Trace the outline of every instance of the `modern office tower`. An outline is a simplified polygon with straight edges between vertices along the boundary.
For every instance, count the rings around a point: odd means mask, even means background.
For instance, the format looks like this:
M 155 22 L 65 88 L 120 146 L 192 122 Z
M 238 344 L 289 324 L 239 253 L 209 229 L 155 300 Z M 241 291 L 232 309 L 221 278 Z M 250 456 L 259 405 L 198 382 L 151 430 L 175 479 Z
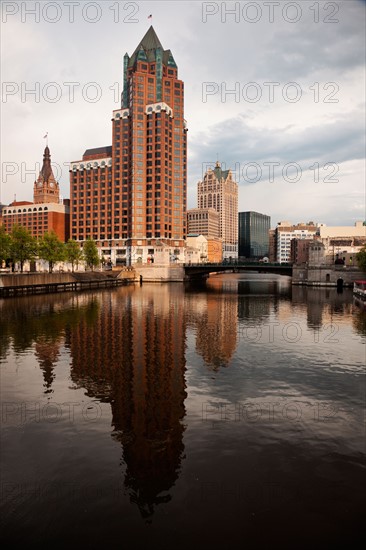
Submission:
M 238 258 L 238 185 L 233 179 L 231 170 L 223 170 L 217 161 L 214 170 L 210 169 L 207 170 L 202 181 L 198 182 L 198 209 L 214 208 L 220 214 L 220 237 L 223 242 L 223 259 Z
M 195 208 L 187 211 L 187 235 L 192 234 L 197 234 L 209 237 L 215 238 L 219 238 L 220 232 L 220 216 L 218 212 L 213 208 Z
M 154 259 L 154 247 L 168 247 L 175 256 L 183 252 L 186 233 L 187 151 L 187 129 L 184 117 L 184 83 L 178 77 L 178 69 L 170 50 L 164 50 L 154 30 L 151 26 L 132 55 L 124 54 L 123 89 L 120 109 L 114 110 L 112 117 L 112 146 L 86 150 L 82 160 L 71 163 L 71 186 L 72 208 L 71 232 L 72 238 L 82 242 L 89 238 L 96 240 L 104 256 L 113 262 L 131 264 Z
M 2 214 L 3 223 L 7 232 L 11 232 L 13 225 L 17 224 L 26 227 L 34 237 L 42 237 L 44 233 L 54 231 L 62 241 L 66 242 L 69 237 L 69 200 L 63 200 L 60 196 L 60 192 L 59 185 L 54 176 L 51 165 L 51 157 L 49 148 L 47 145 L 44 151 L 42 168 L 38 177 L 34 184 L 33 197 L 33 202 L 25 201 L 13 201 L 9 206 L 3 207 Z
M 248 211 L 246 212 L 240 212 L 238 221 L 239 231 L 239 257 L 252 258 L 257 258 L 268 257 L 269 253 L 269 241 L 270 217 L 260 213 L 252 211 Z

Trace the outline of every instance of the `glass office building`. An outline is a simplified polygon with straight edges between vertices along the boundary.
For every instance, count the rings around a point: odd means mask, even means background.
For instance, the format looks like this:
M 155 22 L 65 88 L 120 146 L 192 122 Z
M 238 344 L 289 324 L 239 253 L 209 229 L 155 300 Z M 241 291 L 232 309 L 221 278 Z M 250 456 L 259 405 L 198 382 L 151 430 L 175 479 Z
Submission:
M 269 255 L 269 242 L 270 216 L 269 216 L 253 211 L 239 213 L 238 227 L 239 231 L 239 257 L 252 258 L 261 258 Z

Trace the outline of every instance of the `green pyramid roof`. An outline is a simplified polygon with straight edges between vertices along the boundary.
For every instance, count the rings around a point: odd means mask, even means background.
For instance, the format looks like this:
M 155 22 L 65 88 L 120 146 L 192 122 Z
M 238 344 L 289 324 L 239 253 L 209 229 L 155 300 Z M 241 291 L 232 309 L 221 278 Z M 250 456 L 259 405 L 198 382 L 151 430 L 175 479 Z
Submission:
M 131 67 L 135 64 L 136 60 L 145 60 L 148 62 L 154 62 L 156 59 L 156 50 L 161 49 L 163 56 L 163 63 L 170 66 L 177 67 L 174 59 L 170 50 L 164 51 L 163 47 L 152 25 L 150 27 L 137 47 L 128 62 L 128 66 Z
M 216 177 L 220 182 L 222 178 L 225 180 L 227 179 L 230 170 L 222 170 L 220 165 L 219 162 L 217 162 L 214 170 L 213 171 Z

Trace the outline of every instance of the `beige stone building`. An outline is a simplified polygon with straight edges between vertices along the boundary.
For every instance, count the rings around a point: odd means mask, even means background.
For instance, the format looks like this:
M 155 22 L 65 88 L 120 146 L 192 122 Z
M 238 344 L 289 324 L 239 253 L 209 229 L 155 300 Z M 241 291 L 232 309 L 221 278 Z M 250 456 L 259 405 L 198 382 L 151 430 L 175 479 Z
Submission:
M 325 247 L 325 253 L 327 257 L 327 263 L 332 263 L 338 260 L 342 260 L 345 265 L 356 265 L 356 255 L 366 243 L 366 226 L 363 221 L 358 221 L 352 226 L 326 226 L 324 223 L 320 228 L 320 238 Z
M 197 234 L 207 236 L 205 237 L 219 238 L 220 234 L 220 214 L 215 209 L 210 207 L 211 208 L 198 208 L 187 210 L 187 234 Z
M 365 222 L 357 221 L 354 226 L 328 226 L 324 224 L 321 224 L 320 229 L 320 235 L 321 239 L 343 237 L 347 238 L 358 237 L 366 237 L 366 226 Z
M 220 231 L 219 235 L 223 243 L 223 258 L 238 258 L 238 184 L 234 181 L 231 170 L 222 170 L 219 162 L 217 162 L 214 170 L 208 169 L 204 176 L 203 181 L 198 182 L 198 209 L 208 209 L 212 208 L 220 215 Z

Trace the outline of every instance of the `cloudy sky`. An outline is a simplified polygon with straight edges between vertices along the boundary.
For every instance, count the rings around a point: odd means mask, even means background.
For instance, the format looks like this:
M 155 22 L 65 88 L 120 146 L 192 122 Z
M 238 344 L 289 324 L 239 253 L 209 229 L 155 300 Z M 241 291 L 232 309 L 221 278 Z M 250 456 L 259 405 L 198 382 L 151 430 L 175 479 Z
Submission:
M 123 55 L 126 51 L 131 55 L 152 22 L 164 49 L 171 49 L 179 69 L 179 76 L 185 83 L 185 117 L 188 123 L 188 208 L 196 207 L 196 185 L 207 167 L 219 159 L 226 168 L 231 168 L 239 185 L 239 211 L 254 210 L 270 215 L 272 228 L 282 219 L 295 223 L 312 220 L 332 225 L 353 225 L 356 220 L 365 220 L 365 4 L 363 0 L 330 1 L 178 2 L 89 2 L 80 0 L 73 2 L 2 2 L 1 55 L 2 72 L 1 129 L 1 155 L 2 177 L 0 202 L 7 204 L 13 200 L 32 200 L 33 183 L 39 171 L 47 132 L 54 166 L 64 197 L 69 197 L 68 166 L 71 161 L 81 159 L 85 149 L 111 144 L 111 113 L 120 106 Z

